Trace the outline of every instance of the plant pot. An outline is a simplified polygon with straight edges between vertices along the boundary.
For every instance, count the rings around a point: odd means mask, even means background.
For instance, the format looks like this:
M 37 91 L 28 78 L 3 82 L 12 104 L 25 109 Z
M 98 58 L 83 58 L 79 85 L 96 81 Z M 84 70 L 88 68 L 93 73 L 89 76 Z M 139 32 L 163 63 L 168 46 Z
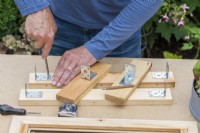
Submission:
M 196 81 L 195 79 L 193 82 L 192 92 L 190 100 L 190 106 L 189 104 L 190 110 L 191 112 L 195 119 L 196 118 L 200 123 L 200 98 L 196 91 L 195 90 L 194 85 L 195 87 Z
M 200 75 L 195 74 L 194 69 L 193 70 L 194 79 L 197 80 L 195 81 L 200 80 Z

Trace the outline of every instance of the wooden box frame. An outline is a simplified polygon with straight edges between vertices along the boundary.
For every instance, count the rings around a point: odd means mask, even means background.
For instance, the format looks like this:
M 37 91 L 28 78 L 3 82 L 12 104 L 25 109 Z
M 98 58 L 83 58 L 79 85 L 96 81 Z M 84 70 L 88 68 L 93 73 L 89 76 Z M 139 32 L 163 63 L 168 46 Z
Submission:
M 110 119 L 88 118 L 66 118 L 50 117 L 20 116 L 14 116 L 10 127 L 9 133 L 37 133 L 37 131 L 45 131 L 47 132 L 54 131 L 58 133 L 61 132 L 66 132 L 78 131 L 79 133 L 83 132 L 104 133 L 129 133 L 134 132 L 141 133 L 150 133 L 154 132 L 159 133 L 198 133 L 198 130 L 197 123 L 193 121 L 174 121 L 152 120 L 144 120 L 122 119 Z

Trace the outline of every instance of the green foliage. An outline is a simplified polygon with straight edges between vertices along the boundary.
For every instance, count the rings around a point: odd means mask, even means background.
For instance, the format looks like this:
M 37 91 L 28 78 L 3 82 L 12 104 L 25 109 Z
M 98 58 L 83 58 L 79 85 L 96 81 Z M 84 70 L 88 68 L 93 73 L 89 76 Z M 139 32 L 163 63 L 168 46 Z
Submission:
M 183 47 L 182 45 L 181 50 L 190 50 L 194 47 L 193 46 L 191 42 L 187 43 L 183 43 Z
M 195 76 L 196 75 L 200 75 L 200 60 L 198 60 L 194 66 L 193 68 Z
M 14 0 L 0 0 L 0 42 L 0 53 L 7 54 L 37 54 L 37 52 L 35 48 L 34 47 L 34 43 L 30 40 L 25 40 L 27 39 L 22 36 L 25 34 L 24 31 L 24 19 L 20 14 L 14 2 Z
M 15 6 L 14 0 L 0 0 L 0 42 L 2 37 L 8 34 L 19 34 L 18 28 L 19 28 L 23 20 L 20 14 L 19 13 L 18 9 L 16 8 L 16 4 Z
M 198 80 L 195 85 L 195 89 L 198 94 L 200 94 L 200 80 Z
M 199 16 L 200 8 L 200 1 L 198 0 L 191 0 L 193 1 L 187 0 L 178 1 L 170 0 L 164 0 L 161 7 L 157 14 L 152 17 L 143 27 L 143 31 L 145 43 L 148 45 L 147 48 L 148 57 L 150 57 L 151 49 L 155 46 L 153 45 L 157 43 L 161 43 L 164 45 L 177 45 L 174 42 L 182 42 L 183 46 L 179 49 L 182 50 L 190 50 L 193 48 L 197 49 L 197 53 L 195 57 L 196 59 L 198 56 L 199 50 L 199 46 L 197 48 L 197 42 L 199 44 L 198 39 L 200 35 L 199 34 L 199 29 L 195 27 L 200 27 L 200 14 Z M 185 37 L 188 36 L 193 39 L 186 40 Z M 164 53 L 162 54 L 168 56 L 169 54 Z M 176 38 L 174 39 L 172 44 L 172 38 Z M 182 26 L 181 24 L 182 21 Z
M 171 59 L 182 59 L 182 55 L 173 54 L 173 53 L 166 51 L 164 51 L 163 54 L 164 58 Z
M 3 43 L 4 45 L 7 49 L 8 50 L 14 54 L 23 54 L 30 55 L 37 52 L 35 48 L 34 47 L 34 43 L 30 40 L 21 39 L 19 36 L 7 35 L 4 37 L 2 38 L 4 39 L 2 39 L 4 43 Z
M 195 27 L 193 28 L 187 28 L 188 32 L 188 37 L 190 37 L 186 40 L 187 42 L 188 43 L 183 43 L 183 45 L 181 49 L 182 50 L 190 50 L 190 48 L 193 48 L 194 46 L 197 51 L 195 57 L 194 57 L 195 59 L 198 58 L 200 50 L 200 28 Z

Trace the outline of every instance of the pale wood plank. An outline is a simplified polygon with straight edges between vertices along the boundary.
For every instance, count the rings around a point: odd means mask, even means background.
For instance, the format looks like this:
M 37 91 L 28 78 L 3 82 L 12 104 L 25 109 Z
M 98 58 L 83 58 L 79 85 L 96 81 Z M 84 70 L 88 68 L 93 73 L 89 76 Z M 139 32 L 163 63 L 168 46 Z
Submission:
M 188 133 L 188 129 L 180 129 L 180 133 Z
M 164 79 L 153 79 L 152 77 L 152 73 L 154 72 L 148 72 L 144 79 L 143 79 L 138 87 L 139 88 L 160 88 L 164 87 Z M 122 73 L 110 73 L 102 79 L 97 85 L 95 88 L 110 87 L 121 74 Z M 175 86 L 175 80 L 173 74 L 173 72 L 169 72 L 169 76 L 167 80 L 167 87 L 170 88 L 174 88 Z
M 65 130 L 72 129 L 87 130 L 118 131 L 128 131 L 159 132 L 179 132 L 184 130 L 185 133 L 198 133 L 198 130 L 197 123 L 193 121 L 174 121 L 154 120 L 144 120 L 124 119 L 109 119 L 89 118 L 69 118 L 47 117 L 43 117 L 23 116 L 14 116 L 10 128 L 9 133 L 21 133 L 22 125 L 28 125 L 30 130 L 30 128 L 48 128 L 49 130 L 54 129 L 67 129 Z M 15 126 L 15 124 L 19 125 L 21 126 Z
M 147 73 L 150 69 L 152 64 L 150 62 L 134 59 L 133 60 L 131 63 L 132 64 L 136 65 L 135 66 L 136 71 L 135 72 L 135 79 L 132 84 L 135 86 L 131 88 L 122 89 L 112 90 L 107 90 L 107 92 L 105 94 L 105 98 L 110 101 L 117 103 L 124 104 L 126 103 L 131 95 L 135 90 L 138 86 L 142 80 L 146 75 Z M 123 72 L 112 85 L 113 86 L 119 86 L 120 81 L 124 78 L 124 73 L 126 72 Z
M 150 88 L 148 87 L 153 88 L 163 88 L 164 86 L 164 79 L 153 79 L 152 77 L 152 73 L 154 72 L 148 72 L 144 79 L 142 80 L 140 86 L 139 84 L 139 88 Z M 174 88 L 175 86 L 175 80 L 173 74 L 173 72 L 169 72 L 168 78 L 167 81 L 167 88 Z
M 79 74 L 78 76 L 77 76 L 68 84 L 59 92 L 58 92 L 56 96 L 57 100 L 58 100 L 65 103 L 73 103 L 77 104 L 80 101 L 82 97 L 86 95 L 102 78 L 109 73 L 111 66 L 111 65 L 105 63 L 101 63 L 99 62 L 97 63 L 91 67 L 91 71 L 97 73 L 95 77 L 91 80 L 82 79 Z
M 29 124 L 23 124 L 22 127 L 22 132 L 20 133 L 29 133 Z
M 147 89 L 145 88 L 139 88 L 141 89 L 136 89 L 135 91 L 126 103 L 124 104 L 117 103 L 111 102 L 105 99 L 105 90 L 99 89 L 95 89 L 91 90 L 88 94 L 84 96 L 78 104 L 79 106 L 88 105 L 102 106 L 109 105 L 107 106 L 114 105 L 125 105 L 129 106 L 134 105 L 168 105 L 172 104 L 173 100 L 170 89 L 168 88 L 166 91 L 166 97 L 162 98 L 150 97 L 149 96 L 148 90 L 152 88 Z M 56 93 L 57 93 L 62 89 L 41 89 L 39 90 L 43 92 L 43 97 L 41 98 L 26 98 L 25 95 L 25 90 L 23 89 L 22 88 L 20 93 L 19 100 L 19 105 L 61 105 L 62 103 L 56 100 Z M 38 91 L 38 89 L 31 89 L 31 91 Z
M 26 98 L 25 93 L 25 89 L 21 89 L 19 97 L 19 105 L 61 105 L 62 103 L 60 101 L 56 100 L 56 94 L 60 91 L 62 90 L 60 89 L 31 89 L 29 90 L 35 92 L 39 91 L 42 91 L 43 93 L 43 94 L 42 98 Z
M 102 88 L 106 87 L 110 87 L 114 82 L 121 74 L 122 73 L 109 73 L 94 87 L 97 88 L 101 88 L 104 87 Z
M 53 89 L 57 89 L 58 87 L 51 84 L 51 81 L 53 80 L 43 81 L 39 81 L 35 80 L 35 73 L 30 73 L 29 76 L 29 81 L 27 85 L 28 88 L 30 89 L 34 88 L 35 89 L 49 89 L 49 88 Z M 53 73 L 50 73 L 51 77 L 53 76 Z M 64 86 L 60 87 L 58 88 L 64 88 L 62 87 Z

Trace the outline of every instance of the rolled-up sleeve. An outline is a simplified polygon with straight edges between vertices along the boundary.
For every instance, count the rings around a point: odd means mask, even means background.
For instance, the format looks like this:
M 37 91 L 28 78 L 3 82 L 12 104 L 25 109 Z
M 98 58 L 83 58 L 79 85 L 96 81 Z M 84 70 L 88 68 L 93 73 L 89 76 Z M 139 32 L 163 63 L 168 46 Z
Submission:
M 49 6 L 49 2 L 46 0 L 15 0 L 15 2 L 17 6 L 20 11 L 20 14 L 21 12 L 22 16 L 25 16 L 32 13 L 36 12 L 45 8 Z
M 123 43 L 140 28 L 155 14 L 160 7 L 162 2 L 162 0 L 132 0 L 119 14 L 116 18 L 111 21 L 108 26 L 105 27 L 105 28 L 89 41 L 85 44 L 85 46 L 97 60 L 99 60 L 109 54 L 113 50 Z

